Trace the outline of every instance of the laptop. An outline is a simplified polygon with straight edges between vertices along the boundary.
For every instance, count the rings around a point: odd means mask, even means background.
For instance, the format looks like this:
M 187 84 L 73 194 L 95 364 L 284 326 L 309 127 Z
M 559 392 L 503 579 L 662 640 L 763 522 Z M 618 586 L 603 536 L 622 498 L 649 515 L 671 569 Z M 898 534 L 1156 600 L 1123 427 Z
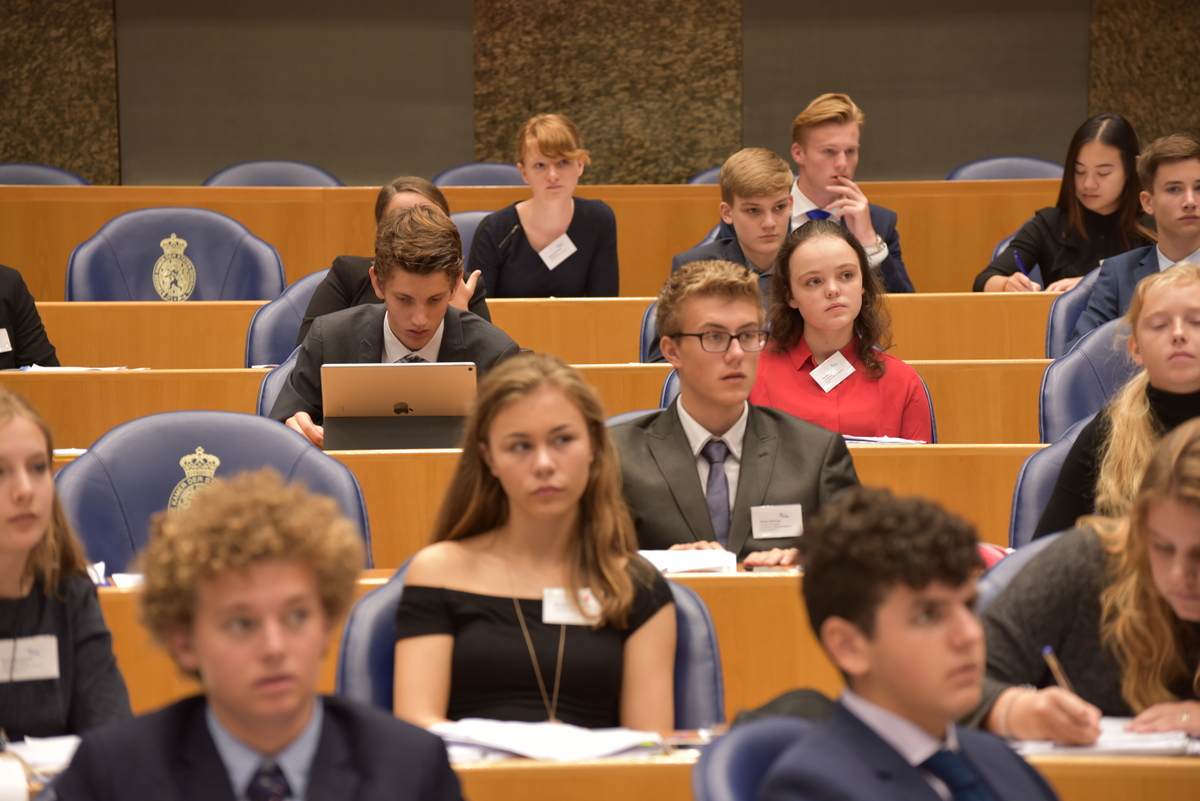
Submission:
M 465 422 L 476 396 L 477 370 L 474 363 L 423 363 L 325 364 L 321 366 L 322 395 L 324 416 L 324 450 L 455 448 L 460 446 Z

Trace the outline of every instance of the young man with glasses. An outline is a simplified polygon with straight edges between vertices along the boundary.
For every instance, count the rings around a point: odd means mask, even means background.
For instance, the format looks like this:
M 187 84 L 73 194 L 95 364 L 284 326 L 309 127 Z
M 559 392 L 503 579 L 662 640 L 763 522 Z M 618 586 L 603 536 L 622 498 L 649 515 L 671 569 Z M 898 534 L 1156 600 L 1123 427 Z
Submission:
M 752 406 L 747 401 L 756 376 L 759 354 L 765 344 L 764 315 L 757 279 L 742 267 L 726 261 L 691 262 L 672 274 L 658 294 L 657 321 L 662 352 L 678 373 L 681 396 L 668 408 L 613 428 L 611 433 L 621 459 L 625 495 L 637 527 L 640 549 L 728 549 L 750 564 L 790 564 L 796 559 L 795 539 L 802 531 L 802 522 L 841 491 L 858 483 L 850 454 L 840 436 L 774 409 Z

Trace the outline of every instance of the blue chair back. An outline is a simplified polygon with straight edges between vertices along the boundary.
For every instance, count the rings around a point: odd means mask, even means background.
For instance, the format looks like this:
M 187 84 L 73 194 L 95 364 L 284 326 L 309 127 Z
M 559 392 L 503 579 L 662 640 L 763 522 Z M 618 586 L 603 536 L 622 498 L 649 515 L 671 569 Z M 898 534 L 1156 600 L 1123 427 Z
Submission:
M 0 164 L 0 185 L 21 185 L 90 186 L 91 182 L 76 173 L 60 168 L 47 165 L 28 163 L 9 162 Z
M 660 395 L 660 408 L 664 409 L 670 406 L 680 393 L 680 381 L 676 370 L 672 369 L 664 380 L 663 386 Z
M 816 724 L 812 721 L 794 716 L 774 716 L 738 724 L 703 750 L 692 771 L 692 788 L 695 801 L 756 801 L 761 783 L 771 768 L 784 752 L 812 731 Z
M 660 409 L 652 409 L 634 410 L 616 414 L 606 418 L 605 425 L 611 427 L 635 420 L 660 410 Z
M 720 236 L 722 225 L 720 224 L 711 229 L 705 237 L 693 247 L 699 247 L 701 246 L 717 240 Z
M 639 336 L 639 360 L 644 363 L 651 362 L 660 338 L 657 331 L 656 320 L 657 301 L 652 301 L 645 310 L 642 318 Z
M 150 518 L 161 510 L 186 507 L 192 493 L 213 480 L 271 465 L 289 482 L 301 482 L 314 492 L 331 496 L 339 502 L 342 512 L 360 529 L 367 547 L 367 566 L 371 566 L 369 525 L 364 499 L 353 472 L 280 423 L 253 415 L 215 411 L 180 411 L 145 416 L 116 427 L 97 440 L 89 450 L 62 468 L 56 476 L 57 491 L 69 520 L 84 543 L 90 560 L 104 561 L 109 572 L 123 572 L 134 555 L 147 542 Z
M 197 208 L 169 207 L 134 210 L 110 220 L 92 237 L 75 248 L 68 259 L 66 286 L 66 301 L 269 300 L 278 297 L 285 287 L 284 269 L 279 255 L 271 245 L 256 237 L 238 221 L 217 212 Z
M 1046 340 L 1046 358 L 1057 359 L 1067 352 L 1070 338 L 1079 319 L 1086 308 L 1094 290 L 1100 270 L 1099 267 L 1086 274 L 1074 288 L 1062 294 L 1054 300 L 1049 311 Z
M 299 349 L 298 345 L 293 351 L 274 368 L 263 377 L 256 402 L 256 414 L 263 417 L 268 417 L 278 397 L 296 364 Z
M 203 186 L 233 187 L 340 187 L 344 185 L 338 178 L 322 168 L 301 162 L 285 160 L 259 160 L 239 163 L 218 171 L 204 181 Z
M 393 707 L 393 686 L 396 613 L 403 591 L 408 564 L 407 560 L 386 584 L 360 598 L 351 610 L 343 629 L 336 674 L 336 694 L 390 711 Z M 675 601 L 678 631 L 675 670 L 675 723 L 677 730 L 709 727 L 724 721 L 724 698 L 720 656 L 712 620 L 702 600 L 690 588 L 668 581 Z
M 1089 416 L 1071 426 L 1059 440 L 1045 448 L 1032 453 L 1024 462 L 1016 480 L 1010 517 L 1009 547 L 1015 549 L 1028 544 L 1048 503 L 1065 459 L 1083 427 L 1093 419 L 1094 415 Z
M 297 337 L 310 300 L 316 289 L 329 272 L 329 268 L 325 268 L 302 278 L 287 287 L 279 297 L 256 310 L 249 324 L 246 345 L 244 366 L 248 368 L 258 365 L 278 365 L 295 349 Z
M 1014 551 L 986 570 L 977 583 L 978 596 L 975 610 L 978 615 L 982 615 L 985 611 L 999 596 L 1017 574 L 1032 560 L 1062 534 L 1056 533 L 1035 540 Z
M 1040 438 L 1043 443 L 1057 442 L 1075 422 L 1099 411 L 1138 369 L 1125 347 L 1124 338 L 1129 329 L 1120 318 L 1104 324 L 1085 335 L 1066 354 L 1052 362 L 1045 371 L 1041 385 L 1039 417 Z
M 1061 180 L 1063 173 L 1063 166 L 1045 159 L 1021 156 L 1005 156 L 980 159 L 958 166 L 947 174 L 945 180 L 1035 179 L 1052 178 Z
M 695 185 L 713 185 L 718 183 L 720 172 L 723 165 L 718 165 L 701 171 L 690 177 L 685 183 Z
M 488 162 L 475 162 L 455 166 L 443 171 L 434 177 L 432 182 L 439 187 L 448 186 L 524 186 L 525 182 L 516 164 Z
M 476 230 L 483 220 L 493 213 L 489 211 L 473 210 L 469 211 L 455 212 L 450 215 L 460 234 L 464 267 L 468 262 L 471 248 Z
M 927 386 L 923 379 L 918 375 L 921 381 L 922 387 L 925 393 L 930 414 L 930 426 L 931 434 L 929 444 L 938 444 L 938 435 L 937 431 L 936 418 L 933 401 Z

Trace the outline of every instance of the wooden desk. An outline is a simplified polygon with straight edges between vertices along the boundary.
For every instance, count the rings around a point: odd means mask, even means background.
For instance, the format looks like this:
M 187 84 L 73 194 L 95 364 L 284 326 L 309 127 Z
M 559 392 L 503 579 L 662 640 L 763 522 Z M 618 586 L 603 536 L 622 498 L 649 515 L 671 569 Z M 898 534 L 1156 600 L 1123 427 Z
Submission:
M 967 361 L 909 361 L 925 382 L 931 396 L 939 440 L 941 444 L 1034 443 L 1039 441 L 1038 417 L 1041 381 L 1049 360 L 1027 360 Z
M 1049 308 L 1059 293 L 925 293 L 888 295 L 888 304 L 891 312 L 894 347 L 888 353 L 904 360 L 1042 359 L 1045 355 L 1045 341 Z

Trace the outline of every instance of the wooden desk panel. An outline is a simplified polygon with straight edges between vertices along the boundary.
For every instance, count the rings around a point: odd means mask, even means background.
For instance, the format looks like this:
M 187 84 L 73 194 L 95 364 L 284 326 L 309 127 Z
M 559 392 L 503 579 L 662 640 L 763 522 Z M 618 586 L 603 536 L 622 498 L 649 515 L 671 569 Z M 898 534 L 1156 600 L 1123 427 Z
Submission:
M 940 444 L 984 444 L 1035 443 L 1039 441 L 1038 415 L 1041 381 L 1049 360 L 1004 360 L 1000 361 L 913 361 L 909 362 L 926 383 L 931 397 Z
M 551 353 L 571 364 L 621 364 L 639 361 L 639 340 L 642 317 L 653 298 L 623 298 L 610 299 L 500 299 L 488 302 L 492 321 L 523 347 L 539 352 Z
M 967 293 L 888 295 L 888 304 L 892 315 L 893 347 L 888 353 L 905 361 L 917 359 L 929 360 L 1042 359 L 1045 355 L 1045 341 L 1049 308 L 1059 293 Z

